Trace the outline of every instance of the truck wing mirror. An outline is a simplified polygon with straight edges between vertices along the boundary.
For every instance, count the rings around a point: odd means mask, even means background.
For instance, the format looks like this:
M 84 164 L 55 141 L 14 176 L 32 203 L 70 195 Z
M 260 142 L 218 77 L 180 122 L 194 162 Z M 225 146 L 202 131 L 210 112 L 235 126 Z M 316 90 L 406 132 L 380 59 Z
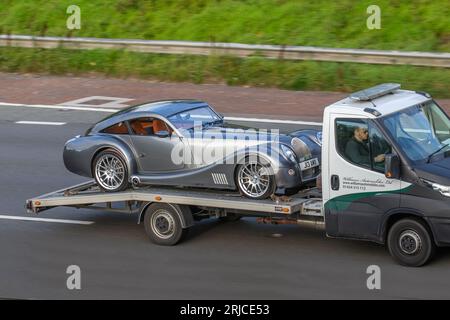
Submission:
M 386 178 L 392 179 L 396 179 L 400 178 L 400 161 L 399 156 L 391 153 L 385 155 L 385 174 Z

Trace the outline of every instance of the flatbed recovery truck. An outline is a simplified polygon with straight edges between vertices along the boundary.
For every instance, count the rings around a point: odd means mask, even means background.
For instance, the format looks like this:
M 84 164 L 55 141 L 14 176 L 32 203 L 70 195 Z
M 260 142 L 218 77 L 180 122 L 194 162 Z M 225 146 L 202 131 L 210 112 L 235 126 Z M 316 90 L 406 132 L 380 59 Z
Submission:
M 387 245 L 390 253 L 398 263 L 408 266 L 422 266 L 431 259 L 437 246 L 450 246 L 450 156 L 450 119 L 427 93 L 401 90 L 398 84 L 385 84 L 357 92 L 325 108 L 323 117 L 321 179 L 320 185 L 300 192 L 290 197 L 274 197 L 264 200 L 251 200 L 233 192 L 186 188 L 152 187 L 135 188 L 113 193 L 102 192 L 93 180 L 31 199 L 26 201 L 27 212 L 36 214 L 51 208 L 63 206 L 121 212 L 138 214 L 138 223 L 143 223 L 147 234 L 153 242 L 163 245 L 176 245 L 197 220 L 213 217 L 229 220 L 236 220 L 243 216 L 257 217 L 262 223 L 297 224 L 325 230 L 328 237 L 365 240 Z

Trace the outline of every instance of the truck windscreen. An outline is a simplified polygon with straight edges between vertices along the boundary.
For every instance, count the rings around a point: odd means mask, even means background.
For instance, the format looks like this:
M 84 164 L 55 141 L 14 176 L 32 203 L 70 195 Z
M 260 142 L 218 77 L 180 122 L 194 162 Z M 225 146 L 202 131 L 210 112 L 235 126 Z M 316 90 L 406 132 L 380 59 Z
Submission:
M 430 101 L 419 105 L 417 105 L 390 115 L 386 116 L 383 120 L 384 125 L 388 130 L 399 146 L 409 159 L 415 162 L 427 160 L 429 156 L 439 150 L 446 150 L 445 145 L 450 145 L 450 120 L 446 114 L 440 109 L 434 101 Z

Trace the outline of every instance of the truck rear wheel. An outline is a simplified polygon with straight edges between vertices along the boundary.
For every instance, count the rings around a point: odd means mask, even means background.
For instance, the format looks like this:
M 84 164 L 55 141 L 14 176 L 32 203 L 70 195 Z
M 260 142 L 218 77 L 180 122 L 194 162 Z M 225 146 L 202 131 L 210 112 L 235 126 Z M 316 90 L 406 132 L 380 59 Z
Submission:
M 180 217 L 176 209 L 168 204 L 154 203 L 149 206 L 146 210 L 144 221 L 145 230 L 151 241 L 157 244 L 171 246 L 176 244 L 182 240 L 187 233 L 188 229 L 187 228 L 183 229 Z
M 435 245 L 431 234 L 425 225 L 421 222 L 415 219 L 407 218 L 409 219 L 403 219 L 395 223 L 390 229 L 388 234 L 387 245 L 390 253 L 394 259 L 402 265 L 413 267 L 419 267 L 427 263 L 432 257 L 435 251 Z

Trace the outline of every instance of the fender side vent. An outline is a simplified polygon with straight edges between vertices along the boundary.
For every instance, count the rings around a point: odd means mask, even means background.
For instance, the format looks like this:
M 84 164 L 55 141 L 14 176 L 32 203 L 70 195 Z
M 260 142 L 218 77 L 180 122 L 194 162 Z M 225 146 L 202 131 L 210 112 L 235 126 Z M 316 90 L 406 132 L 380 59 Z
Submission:
M 214 182 L 214 184 L 223 185 L 228 185 L 228 182 L 225 174 L 221 173 L 212 173 L 212 177 Z

